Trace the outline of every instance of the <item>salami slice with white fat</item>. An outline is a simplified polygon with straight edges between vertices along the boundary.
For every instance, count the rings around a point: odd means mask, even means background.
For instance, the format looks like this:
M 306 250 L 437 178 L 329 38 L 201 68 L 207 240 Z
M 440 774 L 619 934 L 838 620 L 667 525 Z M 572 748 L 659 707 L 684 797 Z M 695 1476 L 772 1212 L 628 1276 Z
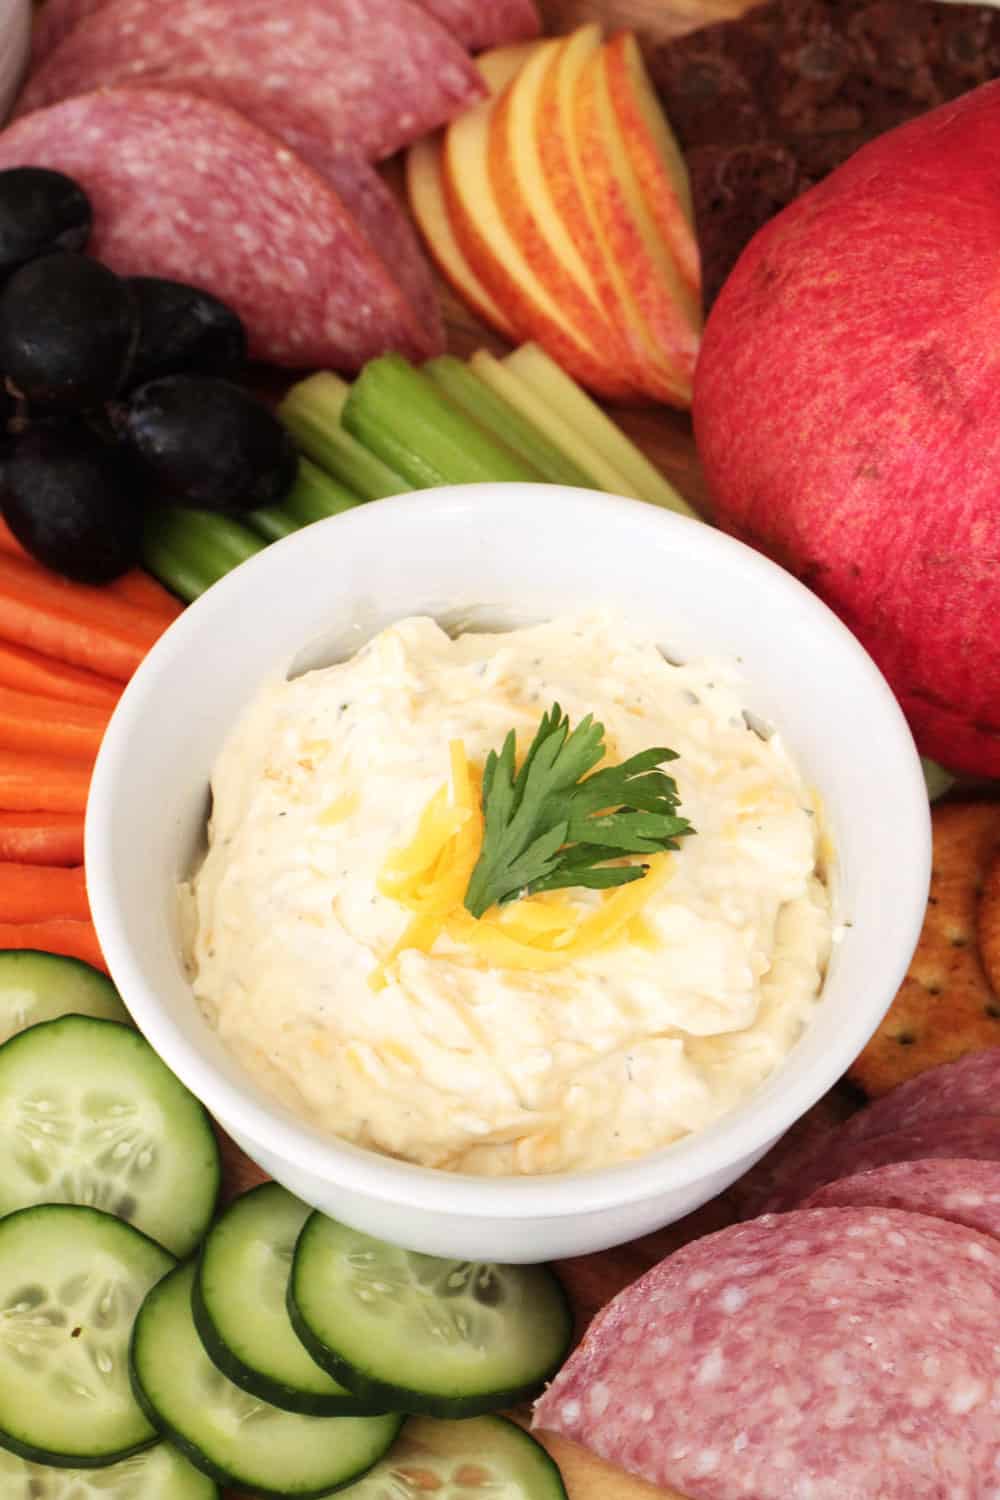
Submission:
M 420 360 L 436 343 L 334 189 L 278 142 L 232 110 L 200 98 L 153 89 L 127 88 L 89 94 L 20 119 L 0 134 L 0 168 L 32 164 L 62 171 L 79 181 L 94 205 L 94 228 L 87 250 L 119 273 L 159 276 L 193 282 L 227 302 L 246 323 L 252 357 L 279 364 L 355 370 L 376 354 L 392 348 Z
M 682 1248 L 623 1292 L 595 1319 L 582 1344 L 535 1406 L 533 1425 L 571 1439 L 657 1486 L 676 1487 L 692 1500 L 986 1500 L 1000 1483 L 1000 1347 L 994 1335 L 1000 1313 L 1000 1245 L 983 1234 L 952 1223 L 892 1209 L 813 1209 L 734 1226 Z
M 419 4 L 432 15 L 467 48 L 474 51 L 531 40 L 541 33 L 541 21 L 535 0 L 418 0 Z
M 860 1140 L 851 1136 L 844 1127 L 830 1135 L 823 1150 L 800 1165 L 795 1175 L 784 1181 L 764 1206 L 764 1212 L 783 1212 L 799 1206 L 822 1186 L 833 1181 L 897 1162 L 955 1158 L 1000 1162 L 1000 1116 L 973 1115 L 930 1120 L 921 1127 L 889 1132 Z
M 170 81 L 230 106 L 250 111 L 256 123 L 282 137 L 286 117 L 300 133 L 312 133 L 332 150 L 350 147 L 375 160 L 384 157 L 447 121 L 481 97 L 486 87 L 463 47 L 426 11 L 409 0 L 295 0 L 294 5 L 278 6 L 267 0 L 108 0 L 77 22 L 31 76 L 17 108 L 19 114 L 95 89 L 124 83 Z
M 534 0 L 416 0 L 417 4 L 440 22 L 463 47 L 475 51 L 534 39 L 541 33 L 541 19 Z M 107 0 L 45 0 L 44 6 L 40 7 L 33 30 L 31 68 L 37 68 L 79 21 L 101 7 Z
M 332 183 L 369 242 L 396 280 L 414 312 L 428 351 L 439 352 L 444 348 L 445 338 L 440 302 L 430 266 L 420 246 L 412 222 L 391 189 L 372 165 L 356 153 L 340 152 L 326 163 L 323 175 Z
M 39 7 L 33 23 L 30 65 L 32 72 L 47 57 L 80 20 L 100 7 L 104 0 L 45 0 L 45 4 Z
M 844 1150 L 847 1142 L 866 1140 L 878 1135 L 918 1129 L 939 1119 L 1000 1113 L 1000 1047 L 966 1055 L 956 1061 L 931 1069 L 908 1081 L 852 1115 L 832 1133 L 829 1129 L 793 1128 L 732 1190 L 733 1199 L 739 1206 L 741 1217 L 751 1217 L 783 1202 L 789 1189 L 794 1197 L 795 1184 L 809 1173 L 814 1160 L 822 1159 L 829 1147 Z
M 914 1128 L 937 1118 L 966 1115 L 1000 1113 L 1000 1048 L 990 1048 L 929 1070 L 905 1082 L 852 1116 L 843 1128 L 846 1136 L 861 1139 L 888 1132 Z
M 1000 1239 L 1000 1162 L 944 1158 L 893 1163 L 832 1182 L 811 1195 L 802 1207 L 878 1207 L 899 1209 L 946 1219 Z

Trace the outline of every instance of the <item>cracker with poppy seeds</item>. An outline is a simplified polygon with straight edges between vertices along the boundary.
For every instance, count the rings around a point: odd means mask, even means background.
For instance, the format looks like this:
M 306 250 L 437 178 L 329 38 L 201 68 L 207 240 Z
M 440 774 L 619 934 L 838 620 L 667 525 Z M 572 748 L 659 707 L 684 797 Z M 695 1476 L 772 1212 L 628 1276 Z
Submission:
M 933 810 L 933 863 L 928 909 L 920 938 L 902 986 L 876 1033 L 848 1071 L 848 1077 L 871 1097 L 878 1097 L 917 1074 L 969 1052 L 1000 1045 L 1000 999 L 990 983 L 980 957 L 977 929 L 979 901 L 989 867 L 1000 849 L 1000 802 L 938 804 Z
M 1000 997 L 1000 848 L 998 848 L 987 871 L 980 897 L 978 915 L 978 944 L 980 958 L 988 980 L 996 995 Z

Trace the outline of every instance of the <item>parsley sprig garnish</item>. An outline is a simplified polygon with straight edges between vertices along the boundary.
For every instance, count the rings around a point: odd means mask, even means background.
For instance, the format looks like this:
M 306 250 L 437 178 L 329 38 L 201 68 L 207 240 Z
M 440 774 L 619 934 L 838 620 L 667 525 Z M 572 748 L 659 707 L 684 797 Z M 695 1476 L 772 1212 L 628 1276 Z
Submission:
M 482 782 L 483 840 L 480 855 L 471 875 L 463 905 L 477 919 L 492 906 L 529 894 L 576 886 L 606 890 L 644 877 L 646 864 L 614 865 L 606 863 L 630 855 L 655 853 L 678 848 L 677 839 L 695 831 L 686 819 L 675 814 L 680 801 L 675 781 L 657 767 L 677 757 L 674 751 L 656 746 L 618 765 L 588 774 L 605 757 L 604 726 L 588 715 L 571 732 L 568 718 L 557 703 L 544 716 L 519 772 L 515 770 L 516 740 L 512 729 L 499 752 L 488 753 Z

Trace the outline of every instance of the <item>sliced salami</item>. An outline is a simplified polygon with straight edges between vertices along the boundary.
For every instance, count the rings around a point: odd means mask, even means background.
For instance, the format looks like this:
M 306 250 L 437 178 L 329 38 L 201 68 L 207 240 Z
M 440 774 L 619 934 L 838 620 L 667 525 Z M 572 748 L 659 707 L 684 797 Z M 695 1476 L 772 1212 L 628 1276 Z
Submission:
M 291 366 L 331 366 L 351 372 L 375 354 L 394 348 L 419 360 L 436 344 L 334 189 L 284 147 L 233 110 L 203 99 L 154 89 L 125 88 L 86 95 L 23 118 L 0 134 L 0 168 L 33 164 L 61 170 L 80 182 L 94 205 L 94 228 L 87 250 L 119 273 L 162 276 L 193 282 L 227 302 L 245 321 L 254 358 Z
M 376 169 L 360 155 L 342 152 L 328 162 L 324 175 L 331 181 L 373 248 L 395 278 L 414 312 L 428 347 L 436 352 L 444 347 L 445 338 L 440 303 L 430 266 L 421 249 L 413 225 L 395 195 Z
M 784 1181 L 764 1206 L 765 1213 L 782 1212 L 800 1205 L 820 1187 L 837 1180 L 896 1162 L 955 1158 L 1000 1161 L 1000 1116 L 973 1115 L 936 1119 L 920 1127 L 891 1132 L 859 1140 L 841 1130 L 833 1133 L 822 1151 L 801 1165 L 794 1176 Z
M 962 1115 L 1000 1113 L 1000 1047 L 968 1054 L 955 1061 L 931 1069 L 903 1083 L 851 1117 L 844 1127 L 844 1134 L 850 1138 L 862 1139 L 889 1132 L 914 1128 L 935 1119 Z
M 1000 1162 L 945 1158 L 894 1163 L 831 1182 L 808 1198 L 802 1207 L 885 1207 L 932 1215 L 1000 1238 Z
M 433 16 L 468 49 L 475 51 L 534 39 L 541 33 L 541 21 L 535 0 L 416 0 L 420 5 Z
M 847 1118 L 832 1131 L 827 1121 L 815 1118 L 816 1112 L 788 1132 L 755 1167 L 729 1191 L 740 1218 L 750 1218 L 782 1200 L 786 1187 L 793 1188 L 815 1158 L 822 1156 L 830 1144 L 865 1140 L 877 1135 L 911 1130 L 940 1118 L 1000 1113 L 1000 1047 L 973 1053 L 920 1074 Z
M 984 1500 L 996 1494 L 1000 1463 L 1000 1431 L 994 1405 L 1000 1377 L 1000 1351 L 992 1334 L 1000 1314 L 1000 1247 L 988 1237 L 956 1224 L 893 1209 L 814 1209 L 737 1225 L 684 1247 L 619 1295 L 594 1321 L 582 1344 L 535 1406 L 533 1425 L 576 1441 L 656 1486 L 675 1487 L 693 1500 Z
M 373 159 L 384 157 L 445 122 L 482 96 L 486 85 L 460 44 L 427 12 L 409 0 L 296 0 L 295 6 L 275 7 L 272 0 L 121 0 L 107 0 L 77 22 L 30 78 L 18 108 L 20 114 L 93 89 L 131 82 L 168 81 L 246 111 L 251 100 L 254 121 L 282 137 L 286 117 L 299 132 L 311 132 L 333 150 L 348 146 Z
M 73 28 L 77 23 L 102 5 L 105 0 L 45 0 L 45 4 L 38 8 L 33 25 L 30 68 L 33 72 Z

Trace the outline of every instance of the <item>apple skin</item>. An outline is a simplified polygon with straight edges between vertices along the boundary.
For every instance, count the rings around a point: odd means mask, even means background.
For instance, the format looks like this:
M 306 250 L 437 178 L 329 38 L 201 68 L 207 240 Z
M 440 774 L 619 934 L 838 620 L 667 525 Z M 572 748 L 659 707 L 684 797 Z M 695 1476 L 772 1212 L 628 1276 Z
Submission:
M 696 373 L 693 412 L 696 439 L 720 525 L 782 563 L 823 598 L 861 640 L 892 685 L 923 753 L 965 774 L 1000 777 L 1000 81 L 982 87 L 875 140 L 764 227 L 748 245 L 712 308 Z M 865 733 L 845 705 L 845 736 Z

